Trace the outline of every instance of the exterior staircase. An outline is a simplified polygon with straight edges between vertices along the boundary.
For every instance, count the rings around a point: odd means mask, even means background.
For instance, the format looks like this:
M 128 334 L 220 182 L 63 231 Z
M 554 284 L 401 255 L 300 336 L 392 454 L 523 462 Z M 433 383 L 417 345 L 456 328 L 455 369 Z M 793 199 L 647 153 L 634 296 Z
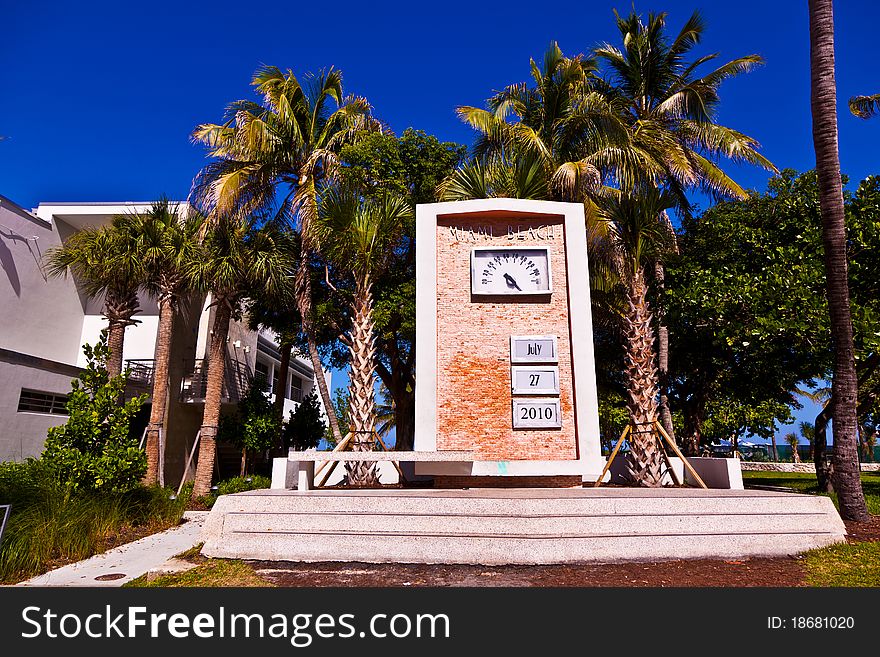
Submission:
M 202 554 L 213 557 L 314 562 L 339 561 L 419 563 L 532 564 L 666 560 L 688 558 L 734 558 L 789 555 L 845 540 L 845 528 L 829 497 L 767 491 L 694 489 L 569 488 L 565 489 L 394 489 L 372 490 L 261 490 L 219 497 L 204 526 Z

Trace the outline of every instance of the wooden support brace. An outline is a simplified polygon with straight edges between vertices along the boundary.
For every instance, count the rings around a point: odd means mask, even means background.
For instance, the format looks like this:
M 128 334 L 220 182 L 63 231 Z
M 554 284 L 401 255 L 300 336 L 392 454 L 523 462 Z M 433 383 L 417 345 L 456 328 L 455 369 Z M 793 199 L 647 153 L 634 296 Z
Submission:
M 631 430 L 631 425 L 628 424 L 623 431 L 612 451 L 600 476 L 594 484 L 594 487 L 599 487 L 610 468 L 612 463 L 618 452 L 622 443 Z
M 655 425 L 660 433 L 666 440 L 675 453 L 682 461 L 687 469 L 704 490 L 709 488 L 707 486 L 678 448 L 674 441 L 670 437 L 659 422 L 655 421 Z

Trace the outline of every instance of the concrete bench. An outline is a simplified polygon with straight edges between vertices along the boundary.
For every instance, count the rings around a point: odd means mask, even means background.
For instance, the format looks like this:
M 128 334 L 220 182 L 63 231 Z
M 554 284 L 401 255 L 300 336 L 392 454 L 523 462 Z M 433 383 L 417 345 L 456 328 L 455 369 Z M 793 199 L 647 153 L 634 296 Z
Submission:
M 360 452 L 344 451 L 320 451 L 314 450 L 298 451 L 290 450 L 287 457 L 273 459 L 271 489 L 292 489 L 295 483 L 299 491 L 312 489 L 316 462 L 337 461 L 364 461 L 377 462 L 382 461 L 409 462 L 442 462 L 469 463 L 474 460 L 473 452 L 468 450 L 448 451 L 364 451 Z

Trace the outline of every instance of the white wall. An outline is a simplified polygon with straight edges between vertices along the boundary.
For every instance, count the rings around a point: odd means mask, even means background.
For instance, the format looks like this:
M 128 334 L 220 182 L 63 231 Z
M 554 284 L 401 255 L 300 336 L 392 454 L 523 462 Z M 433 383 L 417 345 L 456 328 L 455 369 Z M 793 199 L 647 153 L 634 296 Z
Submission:
M 155 345 L 158 327 L 158 316 L 152 315 L 140 316 L 135 314 L 135 319 L 139 319 L 140 323 L 126 328 L 123 350 L 123 359 L 154 359 Z M 93 345 L 99 341 L 101 331 L 107 327 L 107 319 L 100 315 L 86 315 L 83 320 L 78 359 L 76 364 L 81 367 L 85 367 L 87 361 L 81 348 L 86 344 Z

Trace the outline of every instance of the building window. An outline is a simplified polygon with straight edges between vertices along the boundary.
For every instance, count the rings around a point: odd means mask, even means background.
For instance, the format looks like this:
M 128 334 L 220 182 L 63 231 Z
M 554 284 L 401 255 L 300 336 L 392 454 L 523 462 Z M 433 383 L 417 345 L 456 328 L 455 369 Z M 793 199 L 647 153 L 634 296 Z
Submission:
M 67 399 L 67 395 L 55 393 L 22 389 L 20 395 L 18 407 L 18 412 L 42 413 L 43 414 L 68 415 L 66 408 Z
M 303 398 L 302 387 L 302 379 L 291 373 L 290 376 L 290 393 L 287 398 L 296 402 L 301 402 Z
M 256 361 L 255 366 L 255 374 L 254 378 L 256 383 L 265 388 L 268 386 L 269 376 L 269 366 L 265 363 L 260 361 Z

